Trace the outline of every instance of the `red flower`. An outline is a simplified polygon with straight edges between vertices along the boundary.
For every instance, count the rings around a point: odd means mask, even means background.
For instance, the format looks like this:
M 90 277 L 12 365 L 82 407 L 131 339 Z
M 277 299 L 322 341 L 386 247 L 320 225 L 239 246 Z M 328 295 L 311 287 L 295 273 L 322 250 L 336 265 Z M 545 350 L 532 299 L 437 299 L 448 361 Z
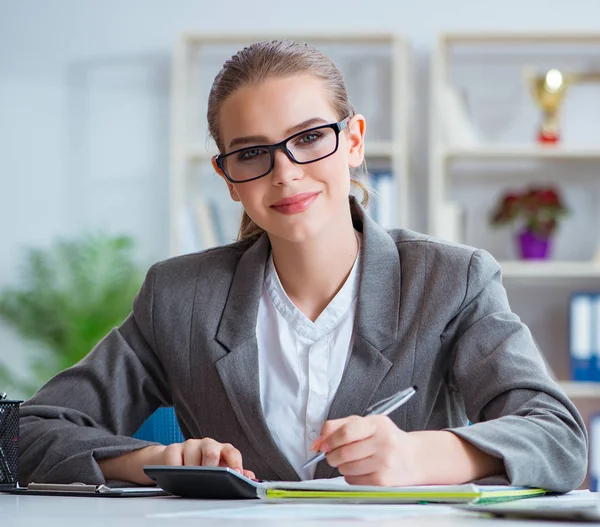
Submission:
M 490 223 L 494 226 L 506 225 L 520 219 L 526 229 L 540 236 L 550 236 L 558 227 L 558 219 L 569 212 L 562 203 L 558 191 L 551 187 L 540 187 L 532 186 L 522 192 L 507 192 L 499 199 L 495 208 L 490 217 Z
M 557 192 L 553 189 L 549 188 L 540 192 L 539 197 L 540 203 L 545 206 L 556 207 L 560 206 L 560 201 Z

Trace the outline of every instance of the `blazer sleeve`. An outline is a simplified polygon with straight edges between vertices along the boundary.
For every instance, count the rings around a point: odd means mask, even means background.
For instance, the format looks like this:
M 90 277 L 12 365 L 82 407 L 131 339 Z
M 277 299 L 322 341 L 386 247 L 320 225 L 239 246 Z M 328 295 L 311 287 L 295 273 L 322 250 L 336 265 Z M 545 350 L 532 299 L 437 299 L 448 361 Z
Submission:
M 469 265 L 465 298 L 449 329 L 454 333 L 454 364 L 451 374 L 464 402 L 467 415 L 473 425 L 449 430 L 486 453 L 503 459 L 507 480 L 512 485 L 540 487 L 559 492 L 567 492 L 581 484 L 586 475 L 588 446 L 586 429 L 580 414 L 557 383 L 551 379 L 529 330 L 510 309 L 505 290 L 501 282 L 501 269 L 497 262 L 485 251 L 475 251 Z
M 21 405 L 20 424 L 20 456 L 19 477 L 21 486 L 32 481 L 66 483 L 77 481 L 92 484 L 100 484 L 106 482 L 97 461 L 109 457 L 121 455 L 156 443 L 138 440 L 131 437 L 143 422 L 159 405 L 171 405 L 169 389 L 157 350 L 154 335 L 152 314 L 154 277 L 156 270 L 156 265 L 149 272 L 134 301 L 133 310 L 120 327 L 114 329 L 80 362 L 55 376 L 30 399 Z

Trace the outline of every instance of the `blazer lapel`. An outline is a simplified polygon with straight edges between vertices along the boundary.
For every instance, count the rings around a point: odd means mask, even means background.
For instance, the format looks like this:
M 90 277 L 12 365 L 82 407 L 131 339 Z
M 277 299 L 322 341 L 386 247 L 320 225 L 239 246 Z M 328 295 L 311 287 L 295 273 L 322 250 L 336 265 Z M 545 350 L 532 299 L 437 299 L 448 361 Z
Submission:
M 327 419 L 336 419 L 352 415 L 363 415 L 368 407 L 375 402 L 372 398 L 395 362 L 400 374 L 400 384 L 393 390 L 398 391 L 409 386 L 413 376 L 414 350 L 404 350 L 391 361 L 386 357 L 385 350 L 398 341 L 401 284 L 399 253 L 393 240 L 352 200 L 353 216 L 355 227 L 363 232 L 361 251 L 361 273 L 355 325 L 354 345 L 349 361 L 331 406 Z M 325 460 L 318 464 L 314 478 L 325 478 L 334 476 L 338 469 L 329 466 Z M 406 408 L 397 409 L 395 415 L 399 422 L 406 426 Z
M 229 352 L 216 362 L 216 367 L 235 414 L 252 445 L 265 461 L 282 479 L 292 481 L 300 478 L 273 440 L 264 417 L 260 401 L 258 350 L 256 335 L 256 324 L 265 266 L 269 248 L 268 236 L 263 235 L 242 256 L 236 270 L 216 338 Z

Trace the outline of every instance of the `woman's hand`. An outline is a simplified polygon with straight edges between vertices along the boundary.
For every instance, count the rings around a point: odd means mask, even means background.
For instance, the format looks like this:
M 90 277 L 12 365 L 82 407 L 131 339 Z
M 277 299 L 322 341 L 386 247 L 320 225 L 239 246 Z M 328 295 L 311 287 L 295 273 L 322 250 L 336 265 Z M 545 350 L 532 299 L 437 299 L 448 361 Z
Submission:
M 314 450 L 326 452 L 327 463 L 338 469 L 349 484 L 392 486 L 422 484 L 422 477 L 419 473 L 418 444 L 410 435 L 397 427 L 387 416 L 374 415 L 365 417 L 351 416 L 346 418 L 328 421 L 323 425 L 320 436 L 313 445 Z
M 337 468 L 349 484 L 391 486 L 434 484 L 458 484 L 491 476 L 507 477 L 503 460 L 486 453 L 450 431 L 416 431 L 407 433 L 398 428 L 389 417 L 380 415 L 361 417 L 355 416 L 328 421 L 322 426 L 321 435 L 313 444 L 313 449 L 325 452 L 328 463 Z
M 181 443 L 177 443 L 166 446 L 162 445 L 153 445 L 119 456 L 100 460 L 99 465 L 106 479 L 128 481 L 145 485 L 150 485 L 154 483 L 143 471 L 143 467 L 147 465 L 196 466 L 217 466 L 228 467 L 251 479 L 255 479 L 255 475 L 252 471 L 243 469 L 241 452 L 228 443 L 223 444 L 209 438 L 202 439 L 191 439 Z
M 220 443 L 210 438 L 204 438 L 202 439 L 191 439 L 181 443 L 175 443 L 167 446 L 162 452 L 162 462 L 157 464 L 177 466 L 191 466 L 228 467 L 251 479 L 255 479 L 255 475 L 252 471 L 243 469 L 242 456 L 240 451 L 228 443 Z

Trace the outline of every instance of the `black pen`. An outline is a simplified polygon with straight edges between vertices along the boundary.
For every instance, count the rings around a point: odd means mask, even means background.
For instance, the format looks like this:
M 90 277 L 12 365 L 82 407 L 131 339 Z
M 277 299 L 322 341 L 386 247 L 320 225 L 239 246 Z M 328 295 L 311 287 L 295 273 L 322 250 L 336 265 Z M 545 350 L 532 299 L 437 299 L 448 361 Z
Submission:
M 366 415 L 387 415 L 404 404 L 417 392 L 417 386 L 412 386 L 376 403 L 367 409 Z M 306 468 L 322 460 L 326 457 L 326 453 L 321 452 L 302 466 L 302 468 Z

